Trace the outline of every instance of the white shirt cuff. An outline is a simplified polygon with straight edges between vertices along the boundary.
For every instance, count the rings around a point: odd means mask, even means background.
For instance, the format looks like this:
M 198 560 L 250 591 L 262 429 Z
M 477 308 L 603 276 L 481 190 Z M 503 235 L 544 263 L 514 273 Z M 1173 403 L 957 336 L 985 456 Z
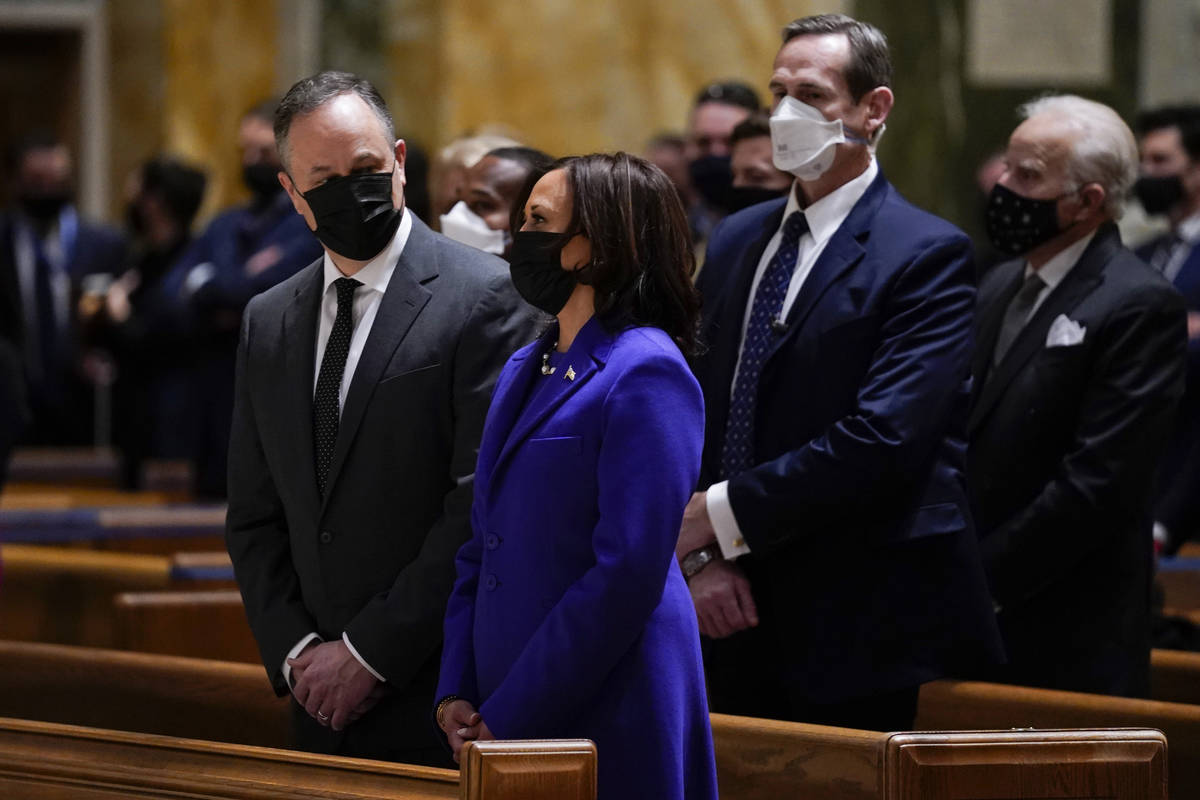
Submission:
M 728 498 L 728 481 L 722 481 L 709 487 L 706 493 L 706 507 L 722 554 L 725 559 L 734 559 L 751 551 L 743 538 Z
M 322 641 L 318 633 L 312 632 L 300 640 L 289 652 L 285 658 L 282 668 L 282 673 L 289 688 L 292 686 L 291 675 L 291 667 L 287 660 L 295 658 L 313 641 Z
M 342 638 L 350 652 L 359 663 L 374 677 L 381 682 L 387 682 L 385 678 L 371 667 L 355 648 L 349 639 L 347 634 L 344 632 Z
M 1155 522 L 1153 525 L 1153 540 L 1160 545 L 1165 545 L 1169 542 L 1170 538 L 1168 529 L 1160 522 Z

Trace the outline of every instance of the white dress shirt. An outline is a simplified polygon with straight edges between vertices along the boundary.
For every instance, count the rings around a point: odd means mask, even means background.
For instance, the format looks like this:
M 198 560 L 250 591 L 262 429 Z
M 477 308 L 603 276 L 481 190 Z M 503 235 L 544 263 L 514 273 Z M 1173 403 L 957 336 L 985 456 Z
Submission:
M 793 212 L 803 210 L 809 229 L 799 240 L 797 263 L 785 296 L 780 318 L 785 319 L 812 269 L 830 240 L 865 193 L 880 171 L 873 156 L 864 172 L 803 209 L 799 208 L 798 185 L 790 193 L 779 228 L 769 241 L 759 261 L 749 294 L 739 344 L 739 361 L 756 291 L 769 263 L 779 249 L 783 235 L 783 224 Z M 710 486 L 706 495 L 706 505 L 723 557 L 731 559 L 750 552 L 743 538 L 728 496 L 728 480 Z M 736 368 L 730 390 L 736 385 L 737 373 Z
M 358 362 L 370 333 L 381 302 L 412 229 L 410 213 L 405 209 L 399 226 L 389 246 L 351 277 L 364 285 L 356 288 L 352 309 L 352 335 L 339 392 L 339 411 L 343 406 Z M 315 393 L 325 349 L 337 314 L 337 292 L 332 283 L 344 276 L 326 252 L 323 263 L 324 287 L 319 315 L 313 389 Z M 296 658 L 312 641 L 321 641 L 320 636 L 313 631 L 300 640 L 288 654 L 281 669 L 286 682 L 291 686 L 291 668 L 286 659 Z M 386 679 L 366 662 L 343 631 L 342 638 L 350 652 L 370 674 L 383 683 Z

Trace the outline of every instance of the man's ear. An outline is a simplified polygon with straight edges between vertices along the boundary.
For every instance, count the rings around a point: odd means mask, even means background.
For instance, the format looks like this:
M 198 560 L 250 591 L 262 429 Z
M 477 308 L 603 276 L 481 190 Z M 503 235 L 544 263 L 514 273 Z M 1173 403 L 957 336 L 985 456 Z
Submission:
M 874 140 L 876 133 L 884 124 L 894 104 L 894 95 L 891 89 L 885 86 L 879 86 L 869 92 L 860 100 L 860 104 L 865 103 L 867 113 L 864 132 L 869 140 Z
M 307 205 L 301 206 L 304 201 L 302 197 L 287 173 L 281 170 L 277 175 L 279 181 L 287 193 L 297 214 L 303 216 Z
M 1099 183 L 1089 183 L 1082 187 L 1079 192 L 1079 196 L 1082 202 L 1081 214 L 1085 217 L 1090 216 L 1102 211 L 1107 198 L 1107 192 Z

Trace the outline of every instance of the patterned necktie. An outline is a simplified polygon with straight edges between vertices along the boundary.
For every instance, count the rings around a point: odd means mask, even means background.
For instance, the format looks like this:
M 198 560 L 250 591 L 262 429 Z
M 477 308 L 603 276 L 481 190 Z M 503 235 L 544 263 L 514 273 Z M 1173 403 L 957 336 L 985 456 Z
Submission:
M 316 476 L 319 490 L 324 496 L 328 473 L 339 428 L 340 414 L 340 391 L 353 329 L 353 302 L 355 291 L 362 283 L 350 278 L 341 278 L 333 282 L 337 292 L 337 313 L 323 355 L 314 400 L 314 440 L 316 463 Z
M 721 465 L 724 478 L 733 477 L 752 466 L 755 410 L 758 386 L 762 367 L 776 337 L 775 324 L 780 317 L 792 276 L 797 265 L 800 239 L 809 229 L 803 212 L 795 211 L 785 220 L 780 245 L 764 271 L 756 290 L 744 339 L 728 414 Z
M 1025 281 L 1010 303 L 1005 313 L 996 343 L 993 359 L 993 365 L 998 365 L 1006 354 L 1029 318 L 1039 295 L 1046 285 L 1035 271 Z

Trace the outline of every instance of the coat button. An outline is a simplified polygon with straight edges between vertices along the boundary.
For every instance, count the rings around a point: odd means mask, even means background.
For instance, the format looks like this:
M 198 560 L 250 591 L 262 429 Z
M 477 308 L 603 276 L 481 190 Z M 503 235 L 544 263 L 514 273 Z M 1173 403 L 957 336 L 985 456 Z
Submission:
M 319 539 L 322 544 L 327 544 L 331 543 L 334 537 L 331 532 L 326 530 L 321 532 L 319 536 Z
M 485 542 L 487 549 L 492 550 L 496 550 L 500 544 L 500 537 L 494 533 L 486 535 Z
M 485 586 L 488 591 L 494 591 L 497 586 L 499 582 L 495 575 L 489 574 L 485 581 Z

